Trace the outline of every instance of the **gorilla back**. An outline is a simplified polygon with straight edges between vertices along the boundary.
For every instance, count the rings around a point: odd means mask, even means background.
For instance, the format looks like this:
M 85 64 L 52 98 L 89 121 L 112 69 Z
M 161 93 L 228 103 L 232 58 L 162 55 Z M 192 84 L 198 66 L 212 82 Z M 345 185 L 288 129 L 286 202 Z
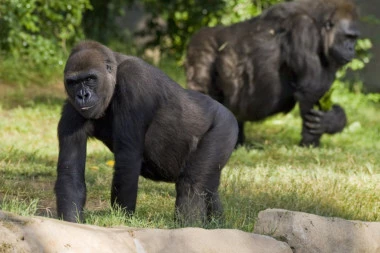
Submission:
M 289 112 L 299 101 L 301 116 L 303 121 L 301 145 L 319 146 L 320 137 L 325 133 L 331 134 L 341 131 L 346 123 L 346 117 L 343 109 L 336 104 L 329 111 L 313 110 L 314 105 L 319 107 L 319 100 L 329 89 L 334 80 L 336 71 L 355 56 L 355 43 L 359 34 L 356 24 L 357 15 L 354 4 L 347 0 L 300 0 L 290 2 L 285 2 L 274 6 L 264 12 L 259 16 L 249 20 L 226 27 L 221 26 L 210 28 L 203 28 L 191 38 L 188 48 L 186 62 L 187 82 L 188 88 L 208 94 L 228 107 L 238 119 L 240 128 L 239 143 L 244 141 L 243 127 L 244 121 L 257 121 L 280 112 Z
M 96 42 L 88 41 L 79 44 L 73 49 L 66 64 L 64 75 L 65 88 L 68 95 L 58 127 L 59 148 L 58 173 L 55 187 L 58 216 L 68 221 L 83 220 L 83 209 L 86 198 L 86 189 L 84 176 L 86 156 L 86 142 L 90 136 L 102 141 L 115 155 L 114 173 L 111 191 L 111 200 L 113 205 L 118 205 L 130 212 L 135 211 L 139 174 L 150 179 L 176 183 L 176 216 L 180 222 L 191 224 L 204 221 L 212 215 L 220 216 L 222 209 L 218 194 L 221 170 L 228 160 L 236 143 L 238 130 L 236 121 L 233 115 L 219 103 L 200 93 L 183 89 L 158 69 L 135 57 L 119 54 Z

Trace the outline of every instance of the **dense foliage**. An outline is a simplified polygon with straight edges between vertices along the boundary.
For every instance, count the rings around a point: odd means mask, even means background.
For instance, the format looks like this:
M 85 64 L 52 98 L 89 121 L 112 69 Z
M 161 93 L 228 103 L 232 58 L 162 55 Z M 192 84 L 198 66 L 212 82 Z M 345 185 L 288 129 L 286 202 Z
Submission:
M 142 3 L 146 11 L 150 13 L 150 17 L 147 21 L 146 29 L 140 32 L 139 35 L 154 34 L 154 39 L 147 46 L 156 45 L 160 45 L 161 50 L 168 51 L 173 54 L 181 55 L 183 52 L 188 40 L 193 33 L 202 27 L 207 26 L 213 26 L 221 24 L 226 25 L 248 19 L 260 13 L 263 9 L 275 3 L 282 2 L 282 0 L 258 0 L 254 1 L 250 0 L 209 0 L 205 1 L 185 0 L 180 0 L 174 1 L 170 0 L 160 1 L 148 0 L 138 1 Z M 163 18 L 165 25 L 163 26 L 158 20 Z
M 68 0 L 64 1 L 56 0 L 11 0 L 0 3 L 0 22 L 1 32 L 0 41 L 1 49 L 10 53 L 15 57 L 25 61 L 31 60 L 36 64 L 50 65 L 59 63 L 62 64 L 57 53 L 63 51 L 79 38 L 83 38 L 83 34 L 81 26 L 82 20 L 82 14 L 85 10 L 90 8 L 89 0 Z

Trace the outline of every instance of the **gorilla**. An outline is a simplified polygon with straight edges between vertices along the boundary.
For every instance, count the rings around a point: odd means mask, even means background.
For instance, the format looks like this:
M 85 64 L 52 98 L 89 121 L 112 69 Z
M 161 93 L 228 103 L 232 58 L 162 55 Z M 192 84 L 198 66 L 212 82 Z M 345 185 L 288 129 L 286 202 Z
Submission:
M 111 193 L 111 201 L 113 205 L 119 206 L 129 213 L 135 211 L 139 175 L 157 181 L 174 182 L 176 189 L 176 219 L 183 224 L 204 222 L 212 216 L 221 216 L 222 208 L 218 193 L 221 171 L 234 149 L 238 135 L 238 124 L 233 114 L 218 102 L 203 94 L 193 91 L 185 90 L 158 69 L 135 57 L 114 52 L 105 46 L 94 41 L 83 41 L 73 48 L 64 69 L 64 83 L 68 98 L 64 105 L 58 127 L 59 152 L 55 190 L 58 216 L 64 220 L 73 222 L 84 221 L 83 209 L 86 199 L 85 168 L 87 139 L 93 137 L 103 142 L 114 154 L 115 162 Z
M 347 0 L 300 0 L 292 2 L 286 2 L 273 6 L 258 16 L 249 20 L 226 27 L 222 26 L 202 29 L 193 36 L 189 42 L 185 64 L 188 88 L 207 94 L 219 101 L 232 111 L 238 120 L 239 128 L 238 144 L 242 144 L 244 140 L 244 121 L 258 121 L 270 116 L 281 112 L 286 113 L 290 111 L 298 101 L 302 120 L 302 138 L 300 144 L 304 146 L 319 146 L 322 133 L 332 134 L 342 131 L 347 121 L 343 108 L 336 104 L 329 110 L 323 111 L 319 103 L 320 99 L 330 88 L 334 80 L 336 71 L 355 57 L 355 44 L 359 34 L 356 22 L 358 16 L 354 4 Z

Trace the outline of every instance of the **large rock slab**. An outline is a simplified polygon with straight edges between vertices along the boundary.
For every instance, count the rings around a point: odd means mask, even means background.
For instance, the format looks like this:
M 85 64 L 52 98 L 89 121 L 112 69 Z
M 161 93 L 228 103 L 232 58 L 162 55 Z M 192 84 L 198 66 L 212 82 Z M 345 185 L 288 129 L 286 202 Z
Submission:
M 258 218 L 254 230 L 255 233 L 268 235 L 288 243 L 295 253 L 380 253 L 380 222 L 371 222 L 351 221 L 338 218 L 328 218 L 306 213 L 289 211 L 278 209 L 269 209 L 259 213 Z
M 42 252 L 46 253 L 55 252 L 99 252 L 106 253 L 110 252 L 141 253 L 181 252 L 192 253 L 192 252 L 223 253 L 237 252 L 242 253 L 292 253 L 291 249 L 286 243 L 278 241 L 268 236 L 258 235 L 237 230 L 227 229 L 206 230 L 199 228 L 188 228 L 168 230 L 158 229 L 139 229 L 123 227 L 117 228 L 106 228 L 88 225 L 70 223 L 48 218 L 38 217 L 22 217 L 0 211 L 0 252 L 22 252 L 26 253 L 31 252 L 35 253 Z

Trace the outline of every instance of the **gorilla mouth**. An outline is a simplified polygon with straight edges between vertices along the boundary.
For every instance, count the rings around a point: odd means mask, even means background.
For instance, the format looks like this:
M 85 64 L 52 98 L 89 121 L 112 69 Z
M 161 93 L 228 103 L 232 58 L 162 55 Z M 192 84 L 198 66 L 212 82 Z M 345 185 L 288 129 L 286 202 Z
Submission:
M 91 105 L 93 106 L 82 107 L 80 108 L 82 111 L 86 111 L 94 107 L 96 105 Z
M 355 58 L 355 53 L 351 53 L 353 54 L 342 55 L 339 57 L 341 62 L 343 62 L 345 64 L 351 61 Z
M 345 65 L 346 64 L 350 62 L 353 58 L 352 56 L 352 58 L 342 57 L 341 59 L 341 63 Z

